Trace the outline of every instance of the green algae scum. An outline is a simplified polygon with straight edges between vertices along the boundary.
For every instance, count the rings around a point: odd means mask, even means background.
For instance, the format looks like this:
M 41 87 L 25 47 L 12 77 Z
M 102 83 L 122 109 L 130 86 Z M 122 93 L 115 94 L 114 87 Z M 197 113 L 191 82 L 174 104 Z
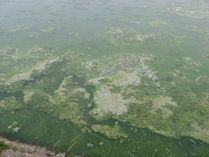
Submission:
M 45 146 L 52 149 L 56 142 L 56 150 L 66 151 L 73 143 L 77 143 L 69 151 L 76 154 L 99 157 L 209 157 L 209 29 L 209 2 L 205 0 L 198 1 L 194 0 L 170 0 L 163 1 L 153 0 L 147 1 L 133 0 L 129 1 L 121 0 L 82 0 L 78 1 L 74 0 L 15 0 L 1 0 L 0 23 L 0 135 L 41 146 Z

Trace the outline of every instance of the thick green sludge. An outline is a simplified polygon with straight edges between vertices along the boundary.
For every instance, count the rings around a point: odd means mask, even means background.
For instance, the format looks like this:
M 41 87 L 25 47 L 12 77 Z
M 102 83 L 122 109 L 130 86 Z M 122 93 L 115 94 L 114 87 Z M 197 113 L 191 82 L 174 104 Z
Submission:
M 167 41 L 173 49 L 171 53 L 164 40 L 156 45 L 155 53 L 151 54 L 152 50 L 148 45 L 154 43 L 132 47 L 132 53 L 119 53 L 116 46 L 111 48 L 117 55 L 105 57 L 100 63 L 97 59 L 93 60 L 93 66 L 89 68 L 89 61 L 87 55 L 77 52 L 64 52 L 60 51 L 64 56 L 46 63 L 44 70 L 35 68 L 26 79 L 14 81 L 1 85 L 1 98 L 2 104 L 8 107 L 1 107 L 0 126 L 0 132 L 4 135 L 39 145 L 47 146 L 52 148 L 57 141 L 61 141 L 55 149 L 66 150 L 71 146 L 71 140 L 80 135 L 81 135 L 76 141 L 76 145 L 72 148 L 72 152 L 97 156 L 196 156 L 206 156 L 208 144 L 193 138 L 192 134 L 188 137 L 184 137 L 186 131 L 193 131 L 193 122 L 197 119 L 200 125 L 205 126 L 204 122 L 207 121 L 207 110 L 203 104 L 197 102 L 201 98 L 205 99 L 203 92 L 207 92 L 207 78 L 201 78 L 197 81 L 194 81 L 196 72 L 194 68 L 198 68 L 200 75 L 208 75 L 203 66 L 193 66 L 190 60 L 188 61 L 184 57 L 190 55 L 184 50 L 183 46 Z M 100 98 L 98 94 L 103 88 L 113 94 L 112 99 L 120 93 L 123 99 L 131 101 L 127 105 L 129 110 L 118 116 L 112 111 L 101 117 L 92 113 L 96 111 L 97 107 L 101 108 L 96 100 Z M 137 60 L 145 59 L 144 64 L 149 66 L 149 70 L 154 71 L 155 73 L 147 71 Z M 165 99 L 165 107 L 155 105 L 160 98 Z M 137 78 L 134 73 L 134 70 L 139 70 L 140 80 L 140 84 L 137 84 Z M 127 73 L 136 83 L 132 84 L 126 77 Z M 203 61 L 207 58 L 199 58 L 200 63 L 209 64 Z M 196 90 L 200 90 L 195 97 L 191 94 Z M 129 69 L 124 69 L 120 62 L 124 63 Z M 192 67 L 189 71 L 183 67 L 188 66 Z M 171 101 L 178 104 L 178 108 L 174 105 Z M 137 50 L 140 46 L 141 50 L 139 54 Z M 193 54 L 195 50 L 191 50 L 189 54 Z M 104 77 L 100 79 L 96 80 L 100 75 Z M 34 60 L 38 65 L 40 60 Z M 56 59 L 56 52 L 52 57 Z M 96 127 L 104 128 L 104 130 L 100 130 Z M 43 50 L 48 55 L 48 50 Z M 153 80 L 154 75 L 158 78 Z M 138 58 L 141 56 L 146 56 L 143 58 Z M 14 121 L 18 124 L 13 125 Z M 175 54 L 179 56 L 176 59 Z M 159 108 L 153 108 L 154 105 Z M 155 84 L 159 83 L 160 87 Z M 182 50 L 180 54 L 178 50 Z M 117 133 L 114 129 L 118 129 Z M 187 76 L 187 79 L 182 77 Z M 169 97 L 172 98 L 170 102 Z
M 185 8 L 174 7 L 168 8 L 167 12 L 175 13 L 174 19 L 167 14 L 165 19 L 162 15 L 156 17 L 151 15 L 152 19 L 147 15 L 137 15 L 140 7 L 144 9 L 141 5 L 137 10 L 136 15 L 126 15 L 117 19 L 105 19 L 101 28 L 85 25 L 86 30 L 82 27 L 84 23 L 68 26 L 64 19 L 58 19 L 64 24 L 53 25 L 56 21 L 48 21 L 52 26 L 35 26 L 28 29 L 15 32 L 10 37 L 8 33 L 14 28 L 22 29 L 18 26 L 3 28 L 2 33 L 6 38 L 0 41 L 0 134 L 27 142 L 52 148 L 57 141 L 56 149 L 65 151 L 76 142 L 71 151 L 75 153 L 101 157 L 133 156 L 158 157 L 178 156 L 187 157 L 195 157 L 208 156 L 209 152 L 208 148 L 209 138 L 208 134 L 209 128 L 208 105 L 209 101 L 208 42 L 201 37 L 207 38 L 208 31 L 192 25 L 185 27 L 190 19 L 174 24 L 176 16 L 180 16 L 178 11 Z M 189 14 L 191 8 L 184 13 Z M 86 20 L 93 21 L 83 18 L 82 22 Z M 150 7 L 146 13 L 150 13 Z M 60 18 L 58 14 L 52 13 Z M 199 32 L 201 36 L 196 37 Z M 71 17 L 71 22 L 75 21 Z
M 189 138 L 183 137 L 177 140 L 177 139 L 168 138 L 158 134 L 152 132 L 146 129 L 139 129 L 135 127 L 131 127 L 127 124 L 123 123 L 119 123 L 119 124 L 124 132 L 129 132 L 129 139 L 110 139 L 93 131 L 89 133 L 82 134 L 78 128 L 71 123 L 65 122 L 57 119 L 53 117 L 46 113 L 37 111 L 29 110 L 26 109 L 17 111 L 13 114 L 9 113 L 0 116 L 0 126 L 1 124 L 0 132 L 4 135 L 17 139 L 36 144 L 52 148 L 55 143 L 60 140 L 61 142 L 57 144 L 56 149 L 66 150 L 71 144 L 71 140 L 73 140 L 76 136 L 81 135 L 79 138 L 74 141 L 79 142 L 72 148 L 72 152 L 82 153 L 85 152 L 86 154 L 98 156 L 112 156 L 112 157 L 120 155 L 123 156 L 153 156 L 151 155 L 160 156 L 207 156 L 207 151 L 208 145 L 200 141 Z M 14 133 L 13 129 L 8 129 L 8 126 L 15 122 L 17 122 L 16 126 L 20 127 L 20 131 Z M 93 147 L 87 147 L 87 143 L 93 144 Z M 102 141 L 104 145 L 98 145 Z M 111 121 L 108 122 L 111 124 Z
M 73 124 L 67 123 L 56 119 L 56 118 L 52 117 L 45 113 L 26 109 L 27 110 L 21 110 L 14 113 L 13 114 L 9 113 L 1 116 L 1 132 L 5 135 L 25 141 L 41 145 L 46 145 L 49 147 L 53 147 L 53 145 L 59 140 L 63 140 L 61 141 L 63 142 L 56 146 L 60 148 L 64 147 L 62 146 L 68 147 L 67 143 L 70 142 L 75 137 L 79 135 L 80 131 L 73 126 Z M 17 133 L 12 130 L 13 129 L 8 129 L 8 125 L 9 127 L 14 121 L 18 122 L 16 126 L 20 128 L 21 131 L 17 132 Z M 68 140 L 65 142 L 63 141 Z

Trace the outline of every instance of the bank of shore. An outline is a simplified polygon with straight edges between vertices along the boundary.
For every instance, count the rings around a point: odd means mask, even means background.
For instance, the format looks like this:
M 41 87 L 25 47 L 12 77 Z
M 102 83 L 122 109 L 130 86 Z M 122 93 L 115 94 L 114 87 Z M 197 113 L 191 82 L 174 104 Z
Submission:
M 54 157 L 65 157 L 65 152 L 61 152 L 57 154 L 54 153 L 56 152 L 46 147 L 36 146 L 32 144 L 28 143 L 25 143 L 17 140 L 11 139 L 8 138 L 0 135 L 0 142 L 3 141 L 4 143 L 4 144 L 8 145 L 9 148 L 4 150 L 3 151 L 0 155 L 0 157 L 49 157 L 47 156 Z M 73 154 L 73 157 L 89 157 L 84 155 L 79 155 Z

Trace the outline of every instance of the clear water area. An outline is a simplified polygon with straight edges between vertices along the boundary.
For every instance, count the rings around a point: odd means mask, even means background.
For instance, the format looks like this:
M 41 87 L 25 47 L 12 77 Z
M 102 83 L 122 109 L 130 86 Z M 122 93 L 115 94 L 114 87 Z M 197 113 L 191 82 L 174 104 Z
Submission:
M 0 100 L 2 101 L 13 96 L 21 107 L 2 107 L 0 113 L 0 134 L 27 142 L 52 148 L 56 142 L 60 140 L 55 149 L 66 150 L 76 142 L 71 151 L 76 153 L 102 157 L 117 156 L 186 156 L 209 156 L 208 144 L 202 141 L 199 136 L 186 133 L 192 130 L 192 124 L 197 123 L 203 127 L 208 125 L 204 123 L 208 118 L 205 106 L 197 103 L 202 99 L 208 104 L 207 96 L 209 84 L 209 80 L 194 81 L 200 76 L 209 77 L 208 69 L 209 65 L 208 58 L 203 56 L 209 55 L 208 34 L 180 29 L 190 24 L 200 27 L 207 32 L 208 20 L 176 15 L 170 12 L 166 13 L 161 12 L 170 4 L 175 5 L 176 1 L 165 2 L 160 3 L 156 1 L 143 2 L 139 1 L 99 1 L 64 1 L 6 1 L 2 1 L 1 27 L 0 50 L 4 51 L 6 47 L 10 46 L 19 50 L 9 53 L 7 57 L 0 56 L 3 63 L 0 72 L 6 75 L 1 81 Z M 155 73 L 158 78 L 157 82 L 167 91 L 165 95 L 171 97 L 178 104 L 179 109 L 172 109 L 173 115 L 161 124 L 162 119 L 152 118 L 146 110 L 137 107 L 137 102 L 134 107 L 129 106 L 129 112 L 123 116 L 139 113 L 136 117 L 140 122 L 145 121 L 147 125 L 137 126 L 130 118 L 125 122 L 119 118 L 115 118 L 114 114 L 99 121 L 88 113 L 97 106 L 94 100 L 96 92 L 100 88 L 95 84 L 88 84 L 89 74 L 93 74 L 92 78 L 96 78 L 98 74 L 96 70 L 92 72 L 84 68 L 80 62 L 74 64 L 73 60 L 63 60 L 69 49 L 76 53 L 82 53 L 89 55 L 89 60 L 99 59 L 104 56 L 111 58 L 125 53 L 140 56 L 152 54 L 156 57 L 150 62 L 145 62 Z M 56 97 L 55 91 L 60 87 L 63 80 L 70 75 L 73 83 L 69 83 L 68 89 L 76 87 L 83 88 L 90 95 L 88 100 L 78 95 L 79 101 L 76 100 L 77 94 L 70 102 L 78 102 L 82 115 L 88 129 L 83 132 L 84 126 L 77 125 L 72 119 L 61 118 L 60 113 L 64 112 L 60 106 L 52 106 L 45 96 Z M 26 72 L 35 65 L 40 62 L 53 59 L 61 56 L 62 61 L 40 74 L 33 74 L 32 79 L 9 86 L 5 86 L 7 80 L 16 74 Z M 149 82 L 150 86 L 142 85 L 134 87 L 130 85 L 127 89 L 132 87 L 142 92 L 137 96 L 133 91 L 123 94 L 124 98 L 128 98 L 132 96 L 141 100 L 145 98 L 154 98 L 162 95 L 162 91 L 153 86 L 156 81 L 147 77 L 144 82 Z M 128 135 L 128 138 L 118 137 L 108 137 L 103 133 L 92 130 L 90 126 L 98 124 L 104 126 L 115 127 L 116 122 L 120 130 Z M 35 24 L 31 29 L 21 29 L 14 33 L 5 32 L 4 28 L 26 24 Z M 176 131 L 175 138 L 167 136 L 166 132 L 161 134 L 151 129 L 150 125 L 160 130 L 168 126 Z M 38 92 L 37 99 L 33 99 L 27 102 L 24 101 L 25 91 L 30 91 L 32 86 Z M 137 33 L 145 35 L 159 33 L 160 40 L 153 38 L 141 40 L 134 38 Z M 170 21 L 165 25 L 161 23 L 156 27 L 149 23 L 156 19 L 166 19 Z M 36 44 L 47 51 L 35 52 L 36 54 L 28 53 Z M 122 38 L 113 38 L 115 34 L 120 35 L 121 28 L 128 28 L 127 34 L 124 30 Z M 111 88 L 112 93 L 122 92 L 121 87 L 115 86 Z M 48 32 L 43 32 L 48 26 L 59 29 Z M 29 37 L 32 32 L 41 33 L 36 37 Z M 195 1 L 184 1 L 187 3 L 195 5 Z M 191 65 L 199 61 L 202 66 Z M 14 132 L 14 127 L 19 127 L 20 131 Z M 185 40 L 175 36 L 187 36 Z M 18 62 L 12 55 L 22 59 Z M 207 2 L 202 1 L 205 6 L 209 6 Z M 104 64 L 112 61 L 106 59 Z M 9 59 L 13 59 L 13 63 L 9 63 Z M 33 59 L 26 59 L 32 55 Z M 66 66 L 72 62 L 72 66 Z M 63 110 L 67 110 L 63 104 Z M 192 58 L 187 60 L 184 57 Z M 20 69 L 15 69 L 16 65 Z M 10 106 L 10 102 L 5 105 Z M 140 117 L 141 113 L 145 117 Z M 16 121 L 17 125 L 12 125 Z M 19 88 L 15 88 L 18 84 Z
M 82 134 L 80 130 L 76 128 L 76 126 L 71 123 L 59 120 L 46 113 L 42 112 L 24 109 L 25 110 L 17 110 L 14 114 L 6 113 L 0 116 L 1 134 L 9 136 L 9 137 L 21 140 L 35 144 L 50 147 L 52 148 L 57 141 L 61 141 L 56 147 L 56 149 L 65 150 L 69 148 L 72 144 L 71 142 L 76 136 L 82 135 L 75 141 L 78 142 L 72 149 L 72 152 L 88 154 L 94 156 L 133 156 L 131 155 L 140 156 L 204 156 L 208 156 L 208 144 L 197 140 L 185 137 L 181 137 L 180 139 L 168 138 L 158 134 L 152 132 L 147 129 L 139 128 L 134 127 L 131 131 L 129 123 L 118 123 L 122 128 L 122 130 L 128 132 L 130 141 L 126 139 L 121 143 L 117 140 L 107 138 L 95 132 Z M 12 134 L 11 131 L 8 131 L 7 127 L 14 122 L 15 120 L 22 129 L 18 133 Z M 100 123 L 103 124 L 114 125 L 115 121 L 114 119 L 102 122 Z M 89 143 L 90 141 L 94 146 L 91 148 L 86 147 L 86 143 Z M 105 143 L 101 146 L 97 144 L 101 141 Z

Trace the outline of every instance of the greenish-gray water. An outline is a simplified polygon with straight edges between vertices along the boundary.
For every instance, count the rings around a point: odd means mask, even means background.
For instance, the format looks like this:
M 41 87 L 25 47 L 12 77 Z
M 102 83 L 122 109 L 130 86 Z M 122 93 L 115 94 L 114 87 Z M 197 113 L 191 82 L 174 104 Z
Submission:
M 16 139 L 51 148 L 59 141 L 56 148 L 65 151 L 69 148 L 73 139 L 78 136 L 71 151 L 75 153 L 101 157 L 118 156 L 154 156 L 159 157 L 175 156 L 196 157 L 209 156 L 209 107 L 209 70 L 209 36 L 208 23 L 209 13 L 209 5 L 208 1 L 185 0 L 180 2 L 176 0 L 168 1 L 125 1 L 121 0 L 113 1 L 76 1 L 70 0 L 46 1 L 7 1 L 1 0 L 0 49 L 0 134 Z

